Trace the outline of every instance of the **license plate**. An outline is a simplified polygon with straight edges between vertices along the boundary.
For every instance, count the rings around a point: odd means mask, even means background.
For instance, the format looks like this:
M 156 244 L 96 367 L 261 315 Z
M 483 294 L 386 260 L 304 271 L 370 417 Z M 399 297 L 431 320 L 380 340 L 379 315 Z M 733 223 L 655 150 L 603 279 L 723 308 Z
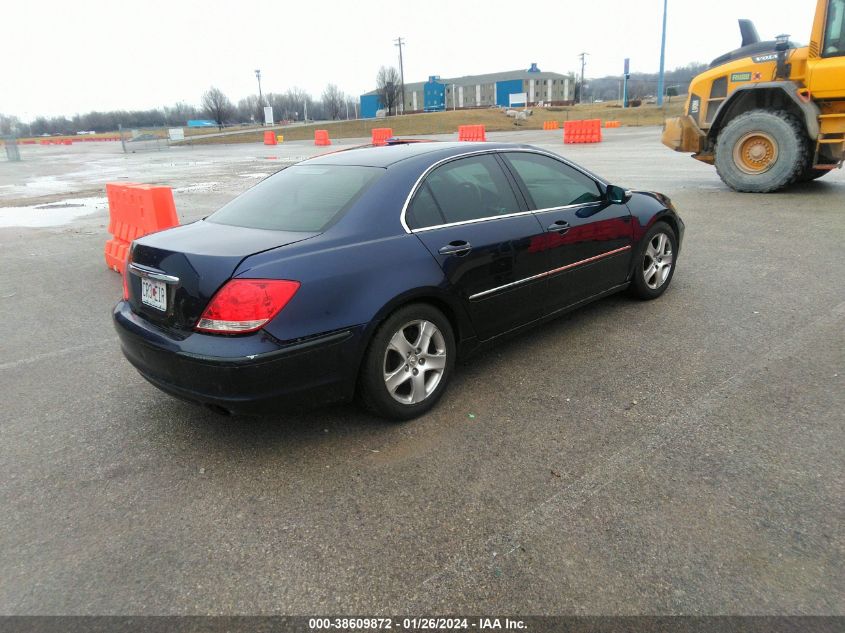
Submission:
M 145 278 L 141 278 L 141 299 L 143 304 L 150 306 L 158 310 L 163 311 L 167 311 L 167 291 L 166 284 L 160 281 L 152 280 Z

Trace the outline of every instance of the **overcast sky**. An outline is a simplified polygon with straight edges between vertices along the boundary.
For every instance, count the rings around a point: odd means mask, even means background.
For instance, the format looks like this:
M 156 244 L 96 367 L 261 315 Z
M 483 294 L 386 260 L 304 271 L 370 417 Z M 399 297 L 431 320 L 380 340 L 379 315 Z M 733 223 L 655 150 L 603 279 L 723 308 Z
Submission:
M 534 61 L 544 71 L 567 72 L 579 69 L 578 52 L 588 51 L 587 77 L 620 74 L 624 57 L 631 57 L 632 71 L 657 71 L 659 63 L 662 0 L 508 1 L 416 0 L 412 2 L 371 0 L 278 2 L 270 0 L 247 2 L 188 1 L 4 0 L 0 9 L 3 49 L 0 55 L 0 112 L 30 120 L 38 115 L 71 115 L 92 110 L 145 109 L 184 101 L 196 104 L 210 84 L 219 87 L 234 101 L 257 91 L 254 69 L 261 68 L 264 92 L 280 92 L 297 85 L 317 98 L 329 81 L 355 97 L 373 88 L 379 65 L 399 64 L 394 38 L 401 35 L 408 41 L 404 54 L 406 82 L 421 81 L 434 74 L 446 77 L 526 68 Z M 668 69 L 696 61 L 706 62 L 740 44 L 737 18 L 753 19 L 763 40 L 785 31 L 802 44 L 808 41 L 815 1 L 784 2 L 768 0 L 669 0 L 666 59 Z

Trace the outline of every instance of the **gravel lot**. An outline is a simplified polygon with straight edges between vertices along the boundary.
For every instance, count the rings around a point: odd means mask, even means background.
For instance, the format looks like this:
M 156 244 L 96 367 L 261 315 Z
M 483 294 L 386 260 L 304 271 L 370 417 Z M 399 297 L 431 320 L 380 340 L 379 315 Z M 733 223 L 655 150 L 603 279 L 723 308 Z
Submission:
M 107 217 L 102 184 L 119 180 L 172 185 L 182 221 L 200 218 L 287 162 L 321 150 L 305 142 L 167 149 L 123 155 L 117 143 L 22 148 L 22 163 L 0 162 L 0 383 L 0 614 L 466 613 L 539 614 L 841 614 L 845 612 L 843 427 L 845 360 L 845 171 L 776 195 L 737 194 L 725 188 L 712 168 L 662 147 L 656 127 L 608 130 L 601 145 L 563 146 L 559 131 L 488 134 L 490 139 L 532 143 L 563 154 L 625 187 L 661 190 L 672 197 L 688 228 L 673 286 L 658 302 L 639 303 L 622 296 L 607 299 L 511 341 L 461 367 L 441 405 L 426 417 L 401 426 L 376 420 L 350 406 L 273 419 L 223 418 L 170 398 L 150 386 L 122 359 L 109 317 L 122 283 L 103 263 Z

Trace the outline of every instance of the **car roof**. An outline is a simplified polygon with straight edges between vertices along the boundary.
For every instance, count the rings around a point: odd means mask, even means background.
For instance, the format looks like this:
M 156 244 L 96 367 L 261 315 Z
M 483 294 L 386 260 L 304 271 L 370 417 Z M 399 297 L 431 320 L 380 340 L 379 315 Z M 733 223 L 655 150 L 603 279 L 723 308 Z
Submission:
M 428 155 L 432 162 L 455 155 L 481 150 L 531 148 L 529 145 L 508 143 L 472 142 L 448 142 L 433 141 L 429 142 L 421 142 L 401 143 L 379 147 L 369 146 L 339 151 L 321 155 L 304 161 L 305 164 L 315 164 L 380 167 L 385 168 L 400 161 Z

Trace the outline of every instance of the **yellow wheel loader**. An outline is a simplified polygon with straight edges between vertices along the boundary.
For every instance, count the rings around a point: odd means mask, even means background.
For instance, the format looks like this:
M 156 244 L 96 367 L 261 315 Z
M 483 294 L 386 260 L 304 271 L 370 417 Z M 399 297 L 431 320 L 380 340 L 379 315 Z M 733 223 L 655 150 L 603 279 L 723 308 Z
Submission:
M 800 47 L 783 35 L 772 41 L 761 42 L 753 24 L 747 20 L 740 20 L 742 47 L 716 58 L 707 69 L 691 82 L 684 116 L 666 120 L 662 143 L 675 151 L 692 153 L 694 158 L 714 165 L 721 179 L 734 190 L 745 192 L 772 192 L 794 183 L 815 179 L 841 166 L 845 157 L 845 0 L 818 0 L 809 45 Z

